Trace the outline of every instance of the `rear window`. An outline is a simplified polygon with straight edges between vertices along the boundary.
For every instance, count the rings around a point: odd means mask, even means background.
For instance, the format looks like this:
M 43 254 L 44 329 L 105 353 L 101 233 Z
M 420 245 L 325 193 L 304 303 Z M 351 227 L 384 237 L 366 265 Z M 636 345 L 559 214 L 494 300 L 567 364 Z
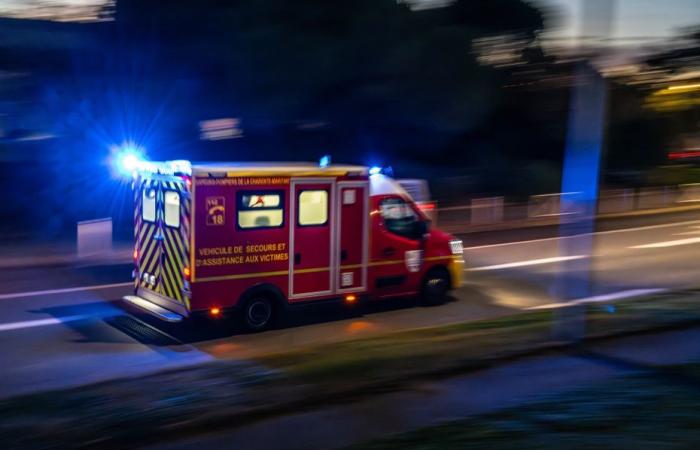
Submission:
M 147 222 L 155 222 L 156 218 L 156 188 L 144 188 L 142 192 L 142 219 Z
M 180 197 L 179 193 L 174 191 L 166 190 L 164 193 L 164 220 L 166 225 L 174 228 L 178 228 L 180 224 Z
M 273 228 L 281 227 L 284 222 L 284 216 L 283 191 L 244 191 L 238 193 L 237 225 L 239 229 L 250 229 Z

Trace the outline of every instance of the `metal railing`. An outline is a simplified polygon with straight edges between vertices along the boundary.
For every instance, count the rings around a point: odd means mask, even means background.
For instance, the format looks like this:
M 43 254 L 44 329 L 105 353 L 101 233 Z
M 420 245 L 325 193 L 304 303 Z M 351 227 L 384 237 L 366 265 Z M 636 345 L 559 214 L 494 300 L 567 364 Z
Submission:
M 514 227 L 541 224 L 554 224 L 575 219 L 582 212 L 576 210 L 578 193 L 571 193 L 556 193 L 532 196 L 525 202 L 508 202 L 502 197 L 473 198 L 465 205 L 438 207 L 436 213 L 439 226 L 449 231 L 457 232 L 467 230 L 469 227 L 486 230 L 490 227 L 497 229 L 509 224 Z M 596 210 L 599 216 L 606 217 L 643 211 L 670 209 L 680 207 L 685 208 L 700 207 L 700 183 L 652 188 L 626 189 L 607 190 L 600 192 Z

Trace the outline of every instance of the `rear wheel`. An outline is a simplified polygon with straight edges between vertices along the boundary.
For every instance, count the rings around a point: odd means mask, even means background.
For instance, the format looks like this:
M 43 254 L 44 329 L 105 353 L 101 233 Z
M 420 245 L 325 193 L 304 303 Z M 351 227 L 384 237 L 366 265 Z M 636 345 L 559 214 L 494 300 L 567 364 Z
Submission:
M 271 296 L 265 293 L 255 293 L 245 303 L 241 311 L 242 326 L 249 332 L 257 332 L 267 330 L 272 326 L 275 315 L 275 304 Z
M 450 279 L 448 271 L 441 267 L 430 270 L 424 279 L 421 291 L 421 300 L 424 305 L 438 305 L 446 302 L 450 284 Z

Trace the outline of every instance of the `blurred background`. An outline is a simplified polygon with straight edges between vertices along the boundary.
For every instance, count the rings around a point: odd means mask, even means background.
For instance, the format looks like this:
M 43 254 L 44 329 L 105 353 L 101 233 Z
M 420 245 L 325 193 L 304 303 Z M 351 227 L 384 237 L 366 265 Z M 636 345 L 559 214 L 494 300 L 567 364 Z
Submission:
M 471 199 L 501 197 L 506 204 L 530 202 L 531 195 L 559 193 L 576 67 L 587 66 L 604 76 L 606 99 L 599 186 L 606 191 L 677 186 L 700 181 L 700 6 L 695 0 L 619 0 L 615 3 L 566 0 L 493 0 L 486 2 L 438 0 L 359 0 L 342 3 L 313 0 L 251 2 L 126 0 L 1 0 L 0 9 L 0 169 L 9 193 L 0 211 L 4 239 L 45 238 L 75 233 L 75 221 L 112 216 L 116 233 L 127 237 L 131 226 L 130 186 L 113 173 L 109 163 L 117 146 L 133 142 L 152 159 L 231 160 L 315 160 L 328 153 L 334 161 L 393 167 L 396 177 L 427 179 L 434 199 L 443 207 L 469 205 Z
M 700 318 L 697 259 L 700 242 L 700 1 L 689 0 L 0 0 L 0 179 L 6 193 L 0 208 L 0 363 L 0 440 L 6 448 L 134 448 L 151 444 L 153 448 L 334 448 L 463 417 L 471 418 L 393 442 L 357 448 L 527 448 L 690 448 L 700 440 Z M 328 154 L 334 163 L 361 164 L 397 177 L 438 227 L 465 243 L 451 242 L 455 257 L 463 249 L 465 284 L 441 307 L 419 306 L 414 299 L 399 298 L 348 308 L 292 312 L 278 328 L 259 334 L 243 334 L 231 321 L 214 319 L 189 328 L 127 314 L 118 299 L 134 291 L 133 194 L 126 156 L 153 160 L 230 161 L 316 161 Z M 510 408 L 544 395 L 551 399 L 537 408 Z M 571 390 L 588 384 L 591 389 L 570 395 Z

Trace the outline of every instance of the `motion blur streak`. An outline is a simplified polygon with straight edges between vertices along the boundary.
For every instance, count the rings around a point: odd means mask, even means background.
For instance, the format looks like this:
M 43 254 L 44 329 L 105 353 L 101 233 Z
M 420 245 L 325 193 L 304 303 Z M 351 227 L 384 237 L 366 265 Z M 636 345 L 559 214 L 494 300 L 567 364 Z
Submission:
M 497 270 L 545 264 L 550 264 L 559 262 L 577 260 L 590 257 L 586 255 L 572 255 L 568 256 L 556 257 L 529 260 L 488 266 L 465 269 L 471 271 L 480 271 Z
M 79 315 L 77 316 L 71 316 L 59 318 L 51 318 L 35 320 L 31 321 L 8 323 L 4 324 L 0 324 L 0 332 L 28 328 L 39 327 L 43 326 L 61 324 L 84 319 L 84 316 Z
M 633 246 L 629 248 L 638 249 L 661 248 L 677 246 L 682 245 L 688 245 L 693 244 L 700 243 L 700 238 L 687 238 L 689 239 L 684 239 L 668 241 L 654 243 L 641 245 Z

